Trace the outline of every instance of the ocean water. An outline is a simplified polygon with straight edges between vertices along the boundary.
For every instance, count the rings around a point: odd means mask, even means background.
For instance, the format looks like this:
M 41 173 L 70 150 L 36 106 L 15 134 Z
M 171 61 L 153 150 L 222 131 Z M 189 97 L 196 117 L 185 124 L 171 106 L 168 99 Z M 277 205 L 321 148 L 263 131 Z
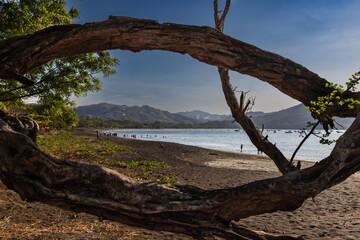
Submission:
M 205 148 L 223 150 L 241 152 L 241 145 L 243 145 L 243 153 L 258 153 L 257 149 L 250 141 L 244 130 L 226 129 L 127 129 L 125 130 L 113 130 L 108 132 L 117 133 L 119 137 L 124 137 L 132 138 L 136 136 L 137 139 L 155 141 L 171 142 L 201 147 Z M 270 130 L 264 130 L 263 134 L 268 135 L 268 139 L 280 149 L 286 157 L 290 158 L 292 154 L 303 138 L 299 136 L 301 134 L 297 131 L 291 130 Z M 309 138 L 298 152 L 295 158 L 298 159 L 318 161 L 328 156 L 333 148 L 335 143 L 328 145 L 323 145 L 319 143 L 320 139 L 312 135 Z M 329 138 L 330 139 L 336 139 L 344 133 L 344 129 L 337 131 L 333 131 Z

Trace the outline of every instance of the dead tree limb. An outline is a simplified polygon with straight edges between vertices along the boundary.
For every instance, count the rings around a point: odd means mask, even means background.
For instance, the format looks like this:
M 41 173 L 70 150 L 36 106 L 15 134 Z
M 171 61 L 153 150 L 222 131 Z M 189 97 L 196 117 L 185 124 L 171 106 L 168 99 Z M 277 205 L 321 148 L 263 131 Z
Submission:
M 214 6 L 214 12 L 215 28 L 221 32 L 223 32 L 223 31 L 225 20 L 229 10 L 231 2 L 231 0 L 227 0 L 225 6 L 224 10 L 222 12 L 221 17 L 219 16 L 218 1 L 216 0 L 214 0 L 213 4 Z
M 111 17 L 107 21 L 90 23 L 79 25 L 54 26 L 30 35 L 16 37 L 0 41 L 0 78 L 20 80 L 29 85 L 18 77 L 53 59 L 89 52 L 114 49 L 128 50 L 136 52 L 144 50 L 165 50 L 189 55 L 202 62 L 252 76 L 270 84 L 289 96 L 298 100 L 308 106 L 312 100 L 316 100 L 320 96 L 328 95 L 332 90 L 324 87 L 327 81 L 299 64 L 276 54 L 262 50 L 256 47 L 230 37 L 213 28 L 167 23 L 160 24 L 153 20 L 148 20 L 125 17 Z M 344 109 L 340 107 L 334 107 L 328 114 L 343 117 L 354 117 L 358 114 L 356 110 Z M 350 93 L 346 97 L 359 99 L 359 93 Z
M 268 140 L 256 126 L 254 123 L 246 114 L 247 107 L 249 103 L 245 105 L 245 94 L 242 95 L 239 103 L 233 90 L 230 83 L 230 80 L 228 71 L 222 68 L 218 68 L 218 70 L 222 84 L 223 93 L 224 93 L 226 101 L 231 111 L 234 118 L 241 126 L 247 134 L 253 144 L 260 150 L 270 157 L 274 162 L 281 173 L 285 174 L 289 172 L 299 170 L 294 166 L 292 165 L 277 147 Z
M 268 140 L 256 126 L 253 122 L 246 114 L 250 107 L 253 103 L 249 100 L 246 102 L 245 96 L 247 95 L 242 92 L 240 98 L 240 102 L 238 102 L 234 91 L 230 83 L 230 79 L 229 72 L 226 68 L 218 67 L 218 70 L 222 85 L 223 92 L 227 103 L 236 122 L 238 122 L 247 134 L 254 145 L 260 150 L 270 157 L 274 162 L 278 168 L 281 173 L 285 174 L 291 171 L 297 170 L 286 158 L 278 148 Z M 223 31 L 225 18 L 227 13 L 230 6 L 230 0 L 227 0 L 225 10 L 221 17 L 219 17 L 218 10 L 218 1 L 214 0 L 214 12 L 215 28 L 221 32 Z
M 293 161 L 297 153 L 300 149 L 301 147 L 310 136 L 312 135 L 316 128 L 320 123 L 320 121 L 319 121 L 315 123 L 311 129 L 307 135 L 306 133 L 306 135 L 297 147 L 293 153 L 290 159 L 290 163 L 293 163 Z

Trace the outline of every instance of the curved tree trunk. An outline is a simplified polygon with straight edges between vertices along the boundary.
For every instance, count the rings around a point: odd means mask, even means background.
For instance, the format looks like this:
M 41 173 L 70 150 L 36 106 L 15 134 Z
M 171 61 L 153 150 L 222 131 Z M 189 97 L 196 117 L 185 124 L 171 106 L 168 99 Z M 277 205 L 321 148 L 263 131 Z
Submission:
M 0 178 L 8 188 L 15 190 L 24 199 L 31 201 L 38 201 L 76 211 L 82 211 L 121 222 L 152 229 L 186 233 L 200 238 L 210 234 L 229 239 L 284 239 L 279 237 L 232 226 L 231 221 L 250 216 L 280 210 L 296 210 L 308 197 L 313 197 L 323 190 L 341 182 L 360 169 L 360 114 L 352 125 L 338 141 L 330 156 L 314 166 L 303 170 L 287 171 L 288 166 L 283 166 L 286 174 L 281 177 L 259 181 L 233 188 L 208 191 L 190 186 L 174 186 L 153 182 L 140 182 L 105 168 L 56 159 L 40 151 L 35 144 L 37 125 L 27 118 L 13 118 L 0 111 Z M 31 84 L 21 75 L 52 59 L 82 53 L 115 48 L 136 51 L 157 49 L 189 54 L 196 59 L 214 65 L 254 76 L 273 85 L 285 93 L 307 104 L 311 100 L 328 93 L 329 89 L 325 88 L 325 80 L 300 65 L 273 53 L 267 52 L 227 36 L 211 28 L 172 24 L 168 23 L 159 24 L 151 20 L 144 20 L 125 17 L 112 17 L 107 21 L 82 25 L 73 25 L 48 28 L 31 35 L 17 37 L 0 41 L 0 78 L 12 79 Z M 356 116 L 356 110 L 333 109 L 333 114 L 341 116 Z
M 254 215 L 281 210 L 291 211 L 297 209 L 308 197 L 313 197 L 323 190 L 332 186 L 344 180 L 353 173 L 360 169 L 360 114 L 354 123 L 340 139 L 329 157 L 311 168 L 288 173 L 281 177 L 259 181 L 233 188 L 214 190 L 204 190 L 190 186 L 173 186 L 156 182 L 140 182 L 108 169 L 97 166 L 78 163 L 54 158 L 40 151 L 28 136 L 13 130 L 2 117 L 0 121 L 0 178 L 8 188 L 12 189 L 19 193 L 22 199 L 29 201 L 39 201 L 75 211 L 82 211 L 117 221 L 145 228 L 185 233 L 198 237 L 208 234 L 215 235 L 229 239 L 242 239 L 239 233 L 246 230 L 229 228 L 231 221 Z M 251 235 L 256 233 L 247 230 Z
M 313 100 L 317 100 L 317 97 L 329 94 L 332 90 L 324 87 L 327 81 L 303 66 L 281 56 L 258 48 L 230 37 L 211 27 L 184 25 L 169 23 L 160 24 L 153 20 L 149 20 L 126 17 L 114 17 L 110 16 L 108 20 L 101 22 L 88 23 L 81 25 L 68 25 L 51 27 L 29 35 L 16 37 L 0 41 L 0 79 L 14 79 L 27 84 L 32 83 L 21 75 L 53 59 L 70 56 L 83 53 L 114 49 L 129 50 L 136 52 L 144 50 L 164 50 L 184 54 L 188 54 L 194 58 L 205 63 L 232 70 L 255 77 L 270 84 L 289 96 L 307 105 Z M 335 107 L 330 114 L 342 117 L 356 117 L 357 111 Z M 349 93 L 350 97 L 359 99 L 359 93 Z

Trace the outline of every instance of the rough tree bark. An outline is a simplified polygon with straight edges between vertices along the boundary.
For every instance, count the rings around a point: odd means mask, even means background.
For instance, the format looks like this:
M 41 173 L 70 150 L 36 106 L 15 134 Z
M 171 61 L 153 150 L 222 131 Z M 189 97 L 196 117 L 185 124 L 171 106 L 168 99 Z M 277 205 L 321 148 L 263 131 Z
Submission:
M 164 230 L 189 234 L 199 238 L 208 234 L 215 235 L 229 239 L 244 239 L 241 237 L 250 237 L 250 239 L 277 239 L 273 236 L 231 226 L 231 221 L 258 214 L 280 210 L 289 211 L 294 210 L 299 207 L 307 198 L 316 196 L 319 192 L 344 180 L 352 174 L 360 169 L 360 114 L 351 126 L 339 140 L 330 156 L 311 168 L 288 173 L 281 177 L 256 182 L 233 188 L 207 191 L 190 186 L 172 186 L 155 182 L 140 182 L 132 179 L 108 169 L 92 165 L 87 165 L 54 158 L 40 151 L 28 136 L 12 129 L 2 117 L 0 121 L 0 178 L 8 188 L 12 189 L 19 193 L 22 199 L 29 201 L 39 201 L 75 211 L 82 211 L 124 223 L 156 230 Z M 258 238 L 251 237 L 258 235 Z
M 233 188 L 208 191 L 189 186 L 174 186 L 152 182 L 140 182 L 105 168 L 56 159 L 40 151 L 30 137 L 37 127 L 28 119 L 14 119 L 1 111 L 0 118 L 0 178 L 8 188 L 15 190 L 24 199 L 31 201 L 38 201 L 76 211 L 82 211 L 121 222 L 151 229 L 164 230 L 189 234 L 199 238 L 214 235 L 229 239 L 293 239 L 289 236 L 276 236 L 237 227 L 231 221 L 258 214 L 280 210 L 288 211 L 295 210 L 309 197 L 313 197 L 323 190 L 341 182 L 360 169 L 360 115 L 338 141 L 329 157 L 308 169 L 292 171 L 278 178 L 259 181 Z M 29 84 L 21 75 L 54 58 L 69 56 L 80 53 L 117 48 L 135 51 L 159 49 L 189 54 L 200 61 L 248 74 L 268 82 L 285 93 L 305 103 L 329 92 L 325 87 L 325 80 L 301 66 L 278 55 L 261 50 L 255 47 L 231 38 L 212 28 L 170 24 L 159 24 L 151 20 L 143 20 L 124 17 L 111 17 L 108 21 L 79 25 L 53 27 L 33 34 L 0 41 L 0 78 L 13 79 Z M 333 113 L 342 116 L 356 116 L 356 111 L 334 109 Z
M 130 50 L 135 52 L 145 50 L 165 50 L 189 55 L 202 62 L 252 76 L 268 83 L 277 88 L 284 93 L 308 106 L 311 100 L 317 100 L 317 97 L 329 94 L 332 90 L 324 87 L 327 81 L 304 67 L 290 60 L 276 54 L 262 50 L 256 47 L 230 37 L 213 28 L 204 26 L 195 26 L 166 23 L 160 24 L 153 20 L 148 20 L 125 17 L 116 17 L 110 16 L 108 20 L 101 22 L 88 23 L 81 25 L 54 26 L 30 35 L 16 37 L 0 41 L 0 79 L 14 79 L 27 84 L 32 84 L 22 75 L 52 59 L 74 55 L 82 53 L 113 49 Z M 340 107 L 335 107 L 330 113 L 342 117 L 354 117 L 358 114 L 356 110 L 346 110 Z M 359 93 L 352 93 L 347 93 L 355 99 L 359 99 Z

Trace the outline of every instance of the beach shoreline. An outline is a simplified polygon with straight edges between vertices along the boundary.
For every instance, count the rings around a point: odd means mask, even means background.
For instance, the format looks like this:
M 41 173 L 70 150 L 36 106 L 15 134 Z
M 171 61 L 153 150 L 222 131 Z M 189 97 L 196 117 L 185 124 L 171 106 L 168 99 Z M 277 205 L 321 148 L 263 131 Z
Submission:
M 360 239 L 360 216 L 360 204 L 360 171 L 342 183 L 324 191 L 313 199 L 306 200 L 302 207 L 293 212 L 279 212 L 255 216 L 241 220 L 240 224 L 259 230 L 290 234 L 301 235 L 306 239 L 312 239 L 316 238 L 325 239 Z M 201 188 L 208 189 L 214 189 L 239 186 L 240 185 L 259 180 L 281 176 L 274 163 L 265 155 L 261 155 L 209 149 L 173 143 L 124 138 L 117 137 L 113 140 L 120 144 L 130 145 L 137 148 L 149 157 L 164 160 L 170 160 L 176 156 L 176 161 L 180 162 L 185 161 L 192 163 L 191 169 L 181 169 L 185 172 L 178 172 L 178 184 L 194 185 Z M 300 160 L 303 168 L 309 167 L 317 163 L 312 161 Z
M 214 149 L 257 154 L 261 153 L 252 143 L 246 133 L 242 130 L 238 132 L 221 129 L 194 129 L 192 130 L 184 129 L 117 129 L 117 130 L 113 129 L 105 132 L 115 134 L 121 137 L 133 138 L 152 141 L 163 141 Z M 269 141 L 276 145 L 282 152 L 284 156 L 290 158 L 299 145 L 303 138 L 297 130 L 289 134 L 284 130 L 274 132 L 266 130 L 264 132 L 264 136 L 268 136 Z M 312 135 L 299 150 L 296 155 L 295 159 L 308 160 L 316 162 L 327 157 L 330 153 L 333 147 L 333 146 L 322 144 L 319 143 L 319 139 Z M 338 133 L 330 135 L 329 139 L 336 139 L 341 135 Z
M 123 154 L 123 158 L 134 160 L 164 161 L 172 167 L 180 185 L 193 185 L 205 189 L 215 189 L 233 187 L 259 180 L 281 176 L 273 162 L 264 155 L 248 154 L 226 151 L 221 151 L 165 142 L 156 142 L 116 137 L 103 138 L 123 145 L 130 146 L 133 150 L 131 154 Z M 194 239 L 189 236 L 165 232 L 160 232 L 143 229 L 105 220 L 83 213 L 76 214 L 40 203 L 29 203 L 21 200 L 17 194 L 0 183 L 0 238 L 5 239 L 170 239 Z M 358 172 L 342 183 L 324 191 L 314 198 L 314 202 L 311 198 L 304 202 L 303 206 L 292 212 L 278 212 L 260 215 L 242 219 L 237 223 L 253 229 L 274 233 L 295 235 L 302 236 L 306 239 L 360 239 L 360 173 Z M 75 134 L 96 138 L 96 129 L 78 129 Z M 303 167 L 311 166 L 314 162 L 302 161 Z

